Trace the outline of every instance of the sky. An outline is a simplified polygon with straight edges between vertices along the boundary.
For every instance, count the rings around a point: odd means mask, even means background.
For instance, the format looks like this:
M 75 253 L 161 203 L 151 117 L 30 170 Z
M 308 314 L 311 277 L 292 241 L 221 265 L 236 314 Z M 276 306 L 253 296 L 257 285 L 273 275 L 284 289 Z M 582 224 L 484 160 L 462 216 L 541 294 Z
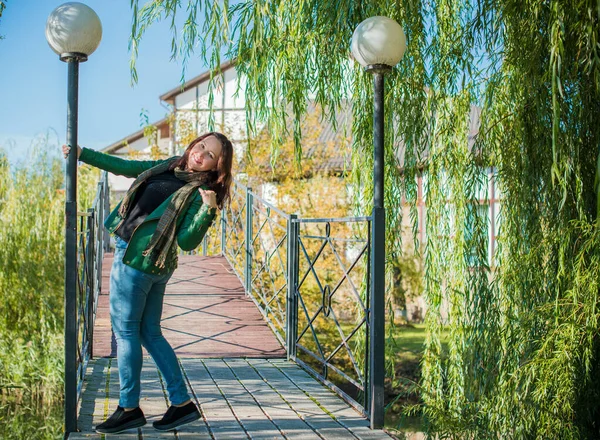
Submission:
M 129 40 L 132 17 L 129 0 L 82 0 L 97 13 L 102 23 L 103 33 L 99 47 L 79 69 L 79 145 L 98 149 L 111 144 L 142 128 L 140 114 L 144 108 L 151 122 L 161 119 L 169 112 L 159 101 L 160 95 L 181 84 L 182 61 L 170 61 L 171 37 L 168 23 L 155 24 L 147 32 L 141 42 L 137 64 L 138 84 L 131 86 Z M 45 0 L 9 0 L 0 21 L 0 34 L 5 38 L 0 41 L 0 149 L 5 150 L 11 163 L 30 160 L 31 147 L 47 137 L 49 144 L 45 147 L 52 154 L 57 154 L 66 137 L 67 81 L 67 67 L 50 48 L 45 38 L 46 21 L 51 12 L 65 1 Z M 196 56 L 188 62 L 185 81 L 205 71 L 204 63 Z

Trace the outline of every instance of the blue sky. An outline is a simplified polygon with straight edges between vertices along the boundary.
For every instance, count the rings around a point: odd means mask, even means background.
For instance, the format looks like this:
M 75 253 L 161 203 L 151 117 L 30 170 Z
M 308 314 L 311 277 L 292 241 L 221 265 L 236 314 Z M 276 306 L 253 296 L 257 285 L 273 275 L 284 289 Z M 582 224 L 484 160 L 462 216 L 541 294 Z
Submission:
M 97 149 L 110 144 L 140 129 L 140 111 L 146 108 L 150 121 L 160 120 L 168 111 L 159 103 L 159 95 L 179 85 L 182 71 L 181 62 L 170 62 L 171 38 L 168 23 L 160 23 L 150 28 L 141 43 L 137 65 L 139 83 L 132 88 L 129 65 L 130 55 L 128 48 L 131 19 L 130 2 L 126 0 L 83 0 L 99 15 L 103 28 L 103 36 L 99 47 L 80 68 L 79 99 L 79 144 Z M 44 34 L 47 17 L 53 9 L 66 1 L 42 0 L 9 0 L 0 22 L 0 34 L 5 37 L 0 43 L 0 148 L 6 151 L 11 162 L 25 159 L 30 146 L 46 134 L 50 133 L 48 149 L 58 154 L 58 145 L 64 143 L 66 132 L 67 67 L 49 47 Z M 206 70 L 203 62 L 196 56 L 188 62 L 186 80 Z

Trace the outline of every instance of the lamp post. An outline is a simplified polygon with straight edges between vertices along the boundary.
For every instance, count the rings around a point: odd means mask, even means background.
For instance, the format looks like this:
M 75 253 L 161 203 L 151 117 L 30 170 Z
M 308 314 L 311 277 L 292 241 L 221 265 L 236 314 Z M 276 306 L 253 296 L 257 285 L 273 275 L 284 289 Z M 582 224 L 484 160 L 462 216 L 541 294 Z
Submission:
M 68 433 L 76 431 L 77 418 L 76 414 L 77 400 L 77 327 L 76 305 L 77 285 L 77 249 L 76 236 L 77 214 L 76 185 L 78 102 L 78 85 L 79 63 L 86 61 L 88 56 L 95 51 L 101 41 L 102 29 L 98 15 L 90 8 L 82 3 L 72 2 L 60 5 L 49 15 L 46 26 L 46 38 L 51 48 L 68 66 L 68 90 L 67 131 L 66 144 L 72 147 L 67 159 L 66 174 L 65 235 L 65 296 L 64 300 L 65 314 L 64 318 L 65 336 L 65 430 Z
M 384 75 L 388 72 L 401 60 L 406 48 L 406 40 L 402 27 L 395 21 L 387 17 L 377 16 L 364 20 L 353 33 L 351 47 L 354 58 L 369 72 L 373 74 L 374 84 L 374 111 L 373 115 L 374 159 L 373 182 L 374 190 L 371 235 L 371 269 L 370 316 L 368 382 L 369 391 L 364 394 L 369 398 L 365 405 L 370 417 L 371 428 L 381 428 L 384 424 L 385 330 L 385 226 L 384 191 Z

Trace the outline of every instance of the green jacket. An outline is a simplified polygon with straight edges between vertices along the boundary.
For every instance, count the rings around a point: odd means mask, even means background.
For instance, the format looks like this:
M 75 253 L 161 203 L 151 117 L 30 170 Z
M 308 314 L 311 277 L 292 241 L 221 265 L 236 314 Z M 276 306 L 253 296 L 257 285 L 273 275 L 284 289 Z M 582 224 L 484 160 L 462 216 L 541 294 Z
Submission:
M 134 230 L 124 255 L 123 262 L 134 268 L 150 274 L 165 274 L 177 268 L 177 253 L 173 253 L 168 256 L 164 269 L 158 268 L 148 258 L 142 255 L 148 244 L 157 226 L 159 220 L 171 200 L 171 195 L 157 208 Z M 209 209 L 203 204 L 200 192 L 196 191 L 189 199 L 177 220 L 177 242 L 180 248 L 186 251 L 193 250 L 199 245 L 208 229 L 211 225 L 216 215 L 216 209 Z M 95 151 L 87 148 L 83 148 L 79 158 L 83 162 L 115 174 L 135 178 L 144 171 L 164 162 L 163 160 L 155 161 L 149 161 L 127 160 Z M 121 202 L 114 209 L 103 224 L 113 234 L 116 227 L 122 220 L 118 213 Z

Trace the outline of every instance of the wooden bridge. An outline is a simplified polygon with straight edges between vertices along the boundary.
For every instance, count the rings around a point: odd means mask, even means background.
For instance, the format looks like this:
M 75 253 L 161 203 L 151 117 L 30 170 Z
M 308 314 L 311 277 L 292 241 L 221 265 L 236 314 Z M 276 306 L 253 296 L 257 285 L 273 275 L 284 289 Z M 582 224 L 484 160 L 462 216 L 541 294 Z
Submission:
M 286 360 L 286 353 L 224 257 L 183 256 L 167 288 L 162 320 L 163 332 L 178 354 L 189 389 L 202 414 L 202 419 L 172 432 L 160 433 L 152 428 L 152 421 L 159 419 L 168 407 L 165 385 L 152 359 L 144 352 L 141 405 L 148 421 L 146 426 L 113 435 L 96 434 L 92 428 L 103 421 L 116 409 L 119 394 L 118 369 L 115 341 L 111 331 L 108 309 L 108 280 L 113 254 L 106 254 L 103 264 L 101 293 L 99 297 L 94 336 L 93 357 L 88 363 L 78 410 L 78 433 L 71 433 L 68 439 L 109 438 L 150 439 L 177 438 L 200 439 L 377 439 L 390 438 L 384 431 L 369 429 L 369 423 L 362 415 L 295 363 Z
M 162 319 L 163 333 L 177 353 L 191 393 L 202 412 L 202 419 L 174 432 L 159 435 L 150 423 L 165 412 L 168 406 L 164 384 L 154 363 L 144 350 L 141 405 L 149 422 L 146 427 L 118 436 L 124 438 L 225 438 L 374 439 L 390 437 L 378 427 L 383 426 L 384 333 L 374 331 L 373 323 L 386 319 L 370 309 L 373 265 L 370 260 L 372 217 L 334 218 L 303 218 L 282 211 L 235 181 L 232 198 L 199 250 L 203 255 L 183 255 L 167 288 Z M 113 413 L 118 401 L 118 376 L 115 339 L 111 331 L 108 302 L 110 269 L 112 264 L 108 236 L 102 225 L 109 210 L 109 189 L 104 172 L 92 208 L 79 215 L 77 258 L 77 297 L 66 296 L 65 318 L 76 325 L 65 330 L 65 437 L 69 439 L 111 437 L 94 433 L 93 427 Z

